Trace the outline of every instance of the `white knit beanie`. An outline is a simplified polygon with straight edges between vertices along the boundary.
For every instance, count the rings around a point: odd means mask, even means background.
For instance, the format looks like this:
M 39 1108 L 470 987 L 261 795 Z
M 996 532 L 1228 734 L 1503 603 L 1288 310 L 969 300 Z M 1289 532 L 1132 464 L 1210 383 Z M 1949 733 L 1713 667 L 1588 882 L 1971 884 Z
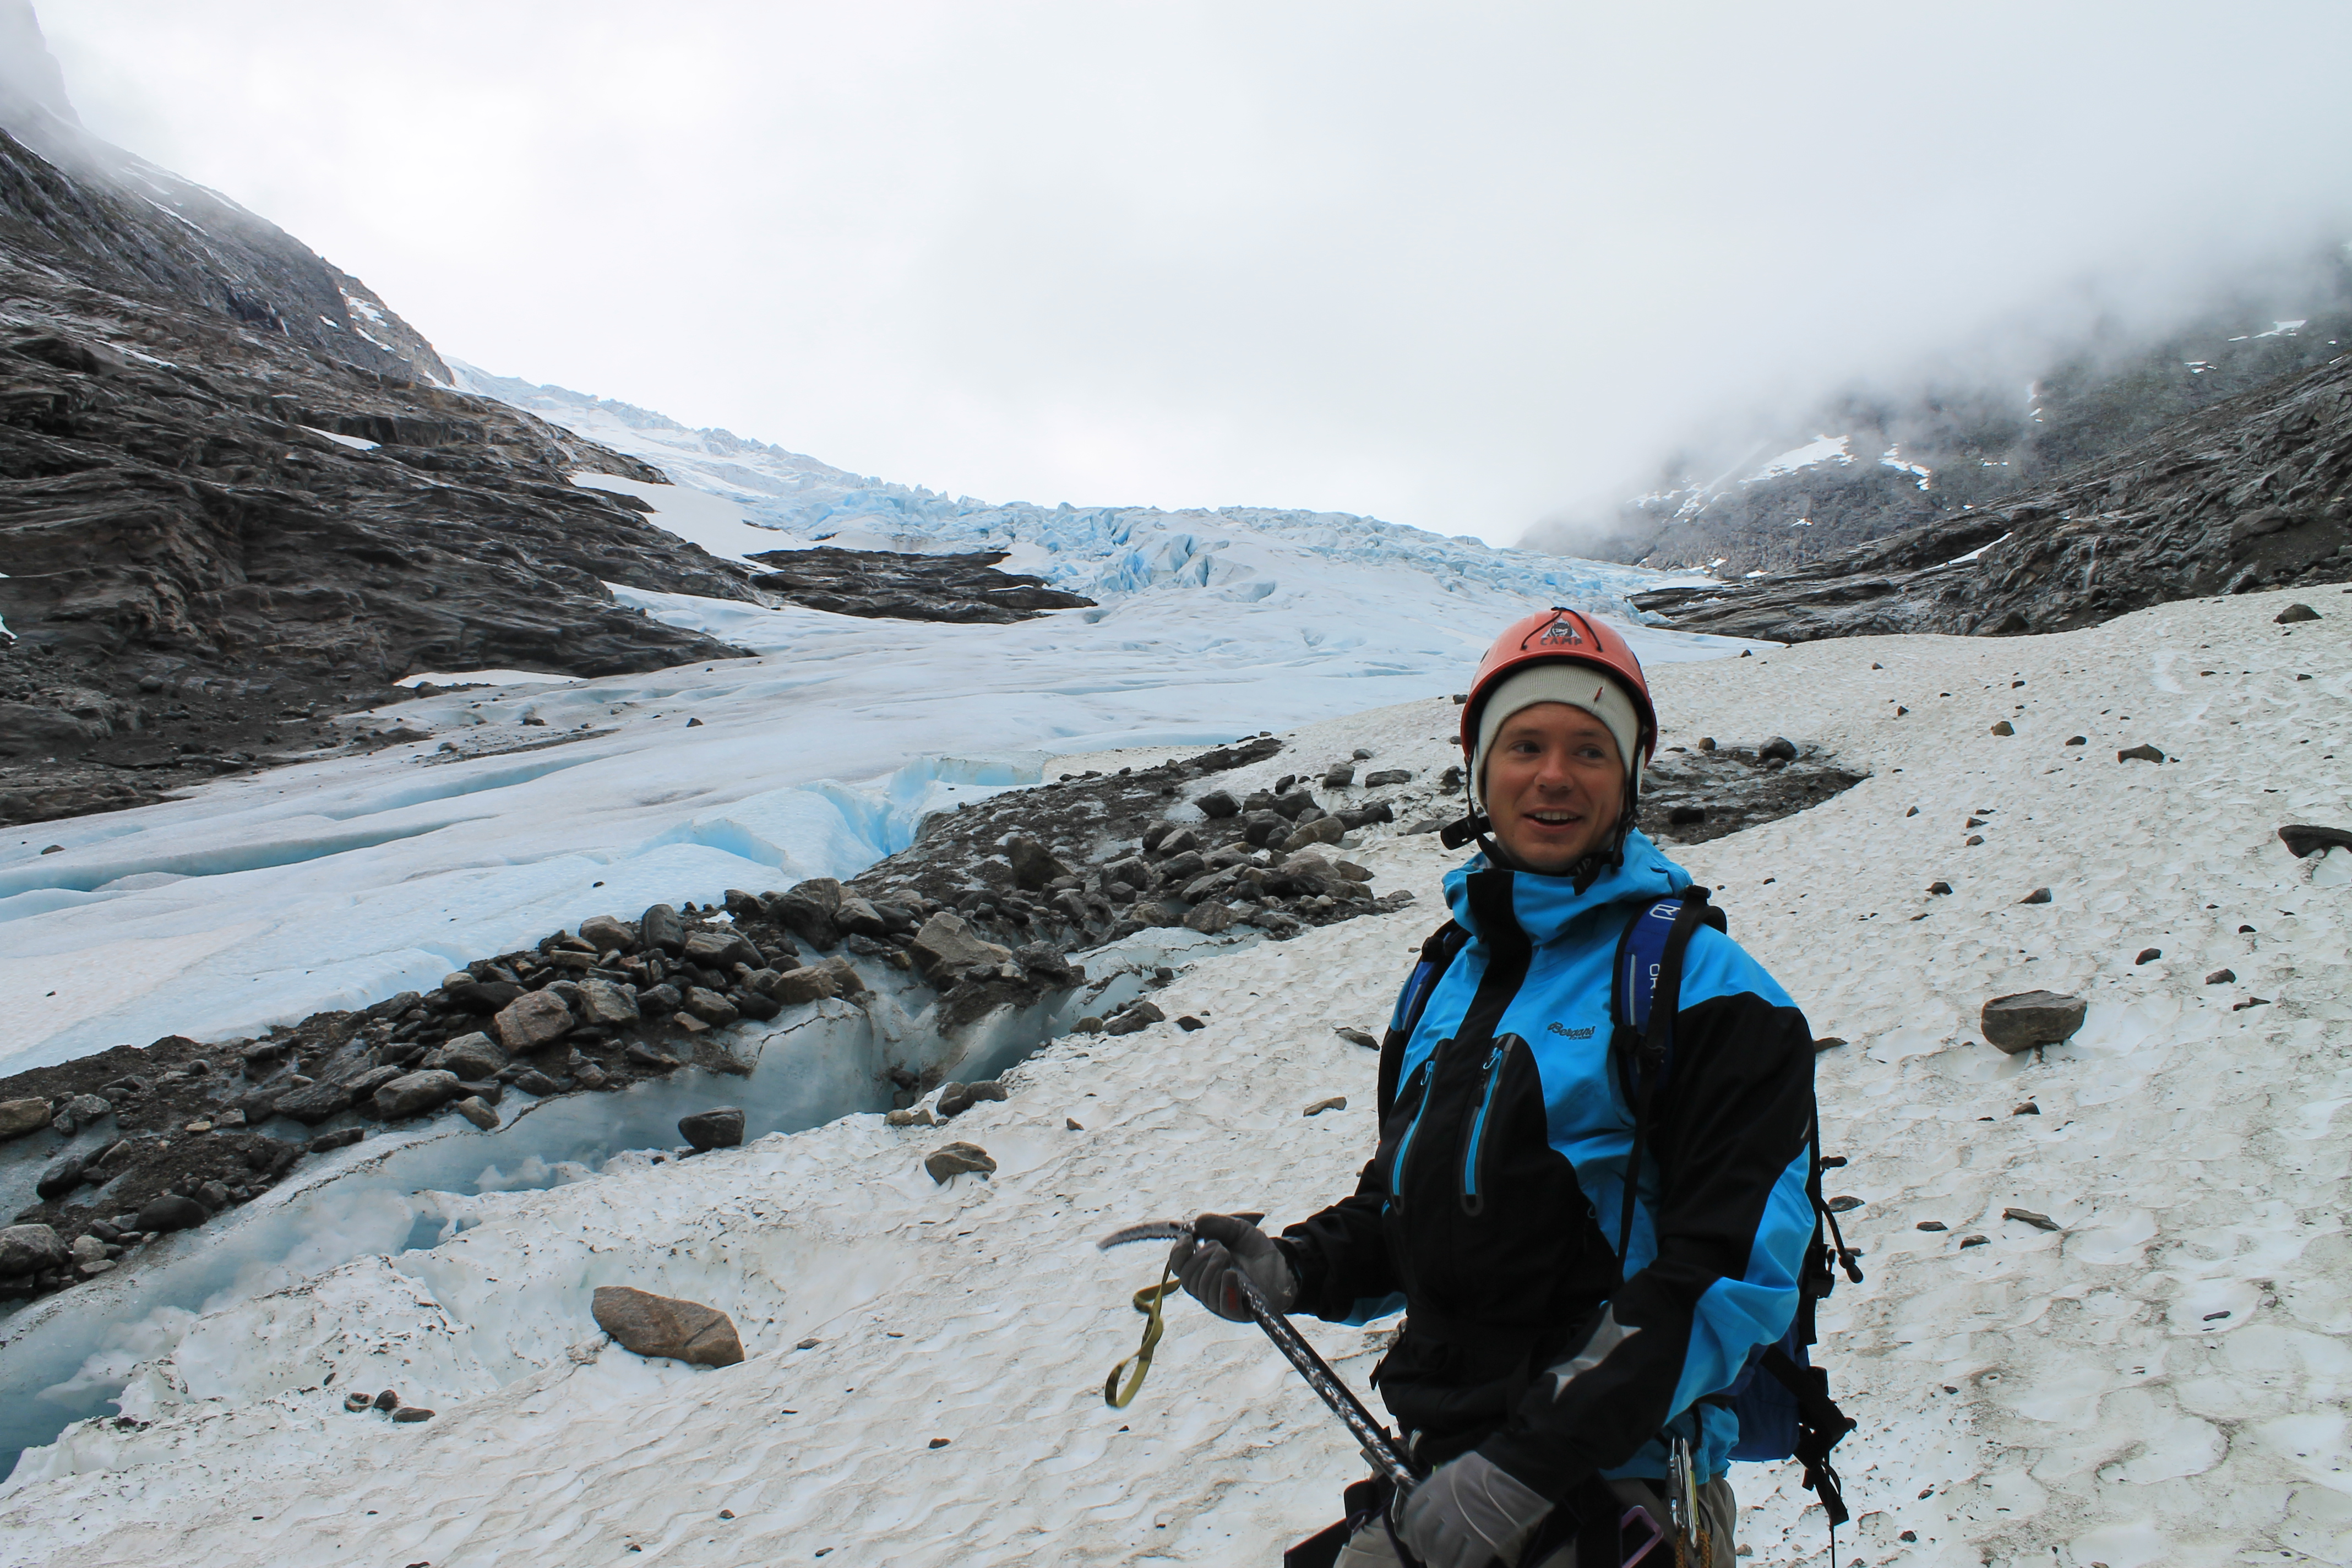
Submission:
M 1539 703 L 1556 702 L 1580 709 L 1598 718 L 1612 732 L 1626 768 L 1629 784 L 1638 790 L 1642 764 L 1639 715 L 1630 696 L 1615 679 L 1591 666 L 1567 661 L 1554 661 L 1532 665 L 1506 679 L 1487 698 L 1482 710 L 1471 772 L 1473 795 L 1484 810 L 1484 773 L 1493 742 L 1505 721 L 1515 713 Z

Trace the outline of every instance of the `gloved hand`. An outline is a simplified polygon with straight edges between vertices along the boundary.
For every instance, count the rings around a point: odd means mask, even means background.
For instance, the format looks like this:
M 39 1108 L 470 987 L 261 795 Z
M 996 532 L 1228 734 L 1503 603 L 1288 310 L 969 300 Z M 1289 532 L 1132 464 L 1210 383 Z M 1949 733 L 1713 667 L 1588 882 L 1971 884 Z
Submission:
M 1245 1272 L 1275 1311 L 1286 1312 L 1297 1299 L 1297 1280 L 1282 1249 L 1247 1216 L 1205 1214 L 1195 1219 L 1192 1236 L 1177 1241 L 1171 1249 L 1169 1265 L 1188 1292 L 1217 1316 L 1236 1321 L 1253 1321 L 1238 1287 L 1230 1278 L 1235 1271 Z
M 1491 1559 L 1516 1553 L 1553 1506 L 1546 1499 L 1475 1450 L 1439 1468 L 1407 1497 L 1397 1521 L 1398 1539 L 1427 1568 L 1485 1568 Z

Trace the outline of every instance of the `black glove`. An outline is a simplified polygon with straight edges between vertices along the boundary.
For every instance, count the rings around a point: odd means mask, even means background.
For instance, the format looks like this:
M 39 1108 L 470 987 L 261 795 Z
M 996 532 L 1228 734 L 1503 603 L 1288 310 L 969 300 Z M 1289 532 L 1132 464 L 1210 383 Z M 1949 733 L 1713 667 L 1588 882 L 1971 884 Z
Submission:
M 1396 1521 L 1399 1541 L 1427 1568 L 1485 1568 L 1491 1559 L 1510 1560 L 1553 1506 L 1546 1499 L 1475 1450 L 1439 1468 L 1407 1497 Z
M 1236 1321 L 1253 1321 L 1233 1274 L 1244 1271 L 1275 1311 L 1286 1312 L 1297 1299 L 1298 1282 L 1283 1250 L 1249 1216 L 1205 1214 L 1194 1220 L 1192 1236 L 1177 1241 L 1171 1251 L 1170 1267 L 1188 1292 L 1217 1316 Z

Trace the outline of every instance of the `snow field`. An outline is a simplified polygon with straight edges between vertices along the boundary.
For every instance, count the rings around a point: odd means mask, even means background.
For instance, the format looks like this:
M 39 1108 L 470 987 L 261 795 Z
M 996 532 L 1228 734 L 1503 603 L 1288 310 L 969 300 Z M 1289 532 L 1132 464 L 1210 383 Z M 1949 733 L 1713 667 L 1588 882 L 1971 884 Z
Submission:
M 1843 1217 L 1870 1276 L 1824 1305 L 1825 1360 L 1860 1429 L 1839 1451 L 1857 1527 L 1840 1540 L 1869 1563 L 2211 1563 L 2255 1555 L 2352 1559 L 2341 1428 L 2351 1362 L 2337 1114 L 2352 1099 L 2344 853 L 2298 864 L 2274 837 L 2284 822 L 2352 823 L 2340 738 L 2352 677 L 2339 616 L 2285 630 L 2273 595 L 2167 606 L 2059 637 L 1843 640 L 1653 672 L 1669 745 L 1789 737 L 1829 748 L 1869 780 L 1802 815 L 1678 853 L 1835 1047 L 1818 1059 L 1832 1192 L 1865 1200 Z M 1329 1518 L 1359 1462 L 1338 1427 L 1255 1332 L 1178 1305 L 1144 1393 L 1123 1413 L 1101 1405 L 1100 1380 L 1141 1329 L 1126 1297 L 1157 1277 L 1150 1249 L 1093 1251 L 1112 1225 L 1212 1208 L 1264 1208 L 1277 1227 L 1346 1191 L 1370 1148 L 1373 1058 L 1328 1030 L 1376 1026 L 1438 909 L 1436 841 L 1375 834 L 1350 853 L 1420 904 L 1199 963 L 1155 999 L 1208 1027 L 1060 1039 L 1013 1074 L 1014 1094 L 937 1130 L 889 1130 L 869 1115 L 685 1162 L 617 1157 L 593 1181 L 467 1200 L 478 1223 L 429 1252 L 361 1262 L 189 1325 L 128 1401 L 143 1429 L 84 1423 L 0 1489 L 0 1563 L 605 1563 L 635 1552 L 680 1563 L 1258 1562 Z M 706 1300 L 734 1312 L 752 1359 L 715 1372 L 646 1363 L 595 1339 L 585 1305 L 593 1284 L 623 1281 Z M 1379 766 L 1442 764 L 1451 705 L 1428 699 L 1320 725 L 1258 771 L 1299 771 L 1366 743 Z M 1789 1468 L 1738 1467 L 1743 1539 L 1760 1562 L 1822 1562 L 1822 1531 Z M 2008 1058 L 1974 1034 L 1984 999 L 2041 986 L 2085 995 L 2090 1020 L 2070 1046 Z M 986 1146 L 1000 1173 L 933 1187 L 919 1159 L 950 1138 Z M 1307 1331 L 1361 1390 L 1381 1335 L 1310 1323 Z M 439 1409 L 417 1427 L 341 1410 L 352 1385 Z M 2145 741 L 2178 761 L 2117 763 L 2116 749 Z M 1349 1108 L 1303 1120 L 1304 1104 L 1337 1092 Z M 2007 1206 L 2047 1215 L 2057 1232 L 2000 1218 Z

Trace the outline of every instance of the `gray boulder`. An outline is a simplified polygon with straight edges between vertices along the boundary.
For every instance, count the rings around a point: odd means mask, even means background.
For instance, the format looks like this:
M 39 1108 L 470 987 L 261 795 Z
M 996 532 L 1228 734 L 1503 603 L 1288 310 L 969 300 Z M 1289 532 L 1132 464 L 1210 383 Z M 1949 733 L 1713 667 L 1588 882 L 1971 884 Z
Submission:
M 597 948 L 600 952 L 625 952 L 636 943 L 636 931 L 625 921 L 609 915 L 597 915 L 582 921 L 577 932 L 581 939 Z
M 499 1125 L 498 1112 L 485 1099 L 474 1094 L 456 1101 L 451 1109 L 483 1131 L 494 1131 Z
M 507 1055 L 486 1034 L 472 1032 L 452 1039 L 437 1050 L 427 1055 L 420 1065 L 425 1068 L 447 1070 L 462 1080 L 489 1079 L 509 1064 Z
M 842 933 L 834 917 L 841 903 L 842 884 L 832 879 L 812 879 L 794 885 L 790 890 L 769 897 L 768 910 L 772 920 L 823 952 L 838 944 Z
M 1316 844 L 1337 844 L 1346 832 L 1345 825 L 1337 816 L 1326 816 L 1308 823 L 1291 833 L 1281 844 L 1285 853 L 1294 853 Z
M 745 1118 L 742 1109 L 732 1107 L 717 1107 L 683 1117 L 677 1122 L 678 1132 L 697 1151 L 740 1146 L 743 1142 Z
M 591 1300 L 595 1322 L 625 1349 L 645 1357 L 671 1357 L 701 1365 L 720 1366 L 738 1364 L 745 1359 L 741 1342 L 729 1314 L 701 1303 L 656 1295 L 633 1287 L 598 1286 Z
M 1195 799 L 1194 803 L 1208 818 L 1214 819 L 1229 818 L 1240 815 L 1242 805 L 1228 790 L 1218 788 L 1205 793 Z
M 657 904 L 646 909 L 639 922 L 640 940 L 643 946 L 669 954 L 682 952 L 686 938 L 684 925 L 676 910 L 667 904 Z
M 1187 928 L 1204 934 L 1217 934 L 1233 925 L 1239 917 L 1230 905 L 1213 900 L 1198 904 L 1183 917 L 1182 924 Z
M 2081 1028 L 2086 1015 L 2086 1004 L 2079 997 L 2039 990 L 1994 998 L 1985 1004 L 1980 1014 L 1980 1026 L 1988 1041 L 2007 1054 L 2017 1054 L 2038 1046 L 2063 1043 Z
M 68 1249 L 52 1226 L 43 1224 L 24 1224 L 0 1228 L 0 1277 L 16 1278 L 66 1266 L 69 1258 Z
M 1411 781 L 1412 774 L 1409 769 L 1384 769 L 1367 773 L 1362 782 L 1367 788 L 1405 784 Z
M 641 1014 L 633 989 L 624 983 L 591 978 L 579 983 L 582 1017 L 585 1023 L 614 1027 L 635 1025 L 640 1021 Z
M 888 934 L 890 924 L 873 903 L 860 896 L 845 892 L 834 914 L 835 923 L 838 929 L 849 934 L 878 939 Z
M 152 1233 L 184 1230 L 202 1226 L 209 1220 L 212 1213 L 194 1198 L 167 1193 L 153 1199 L 138 1211 L 135 1223 L 137 1230 Z
M 60 1157 L 48 1165 L 37 1179 L 34 1189 L 42 1200 L 52 1200 L 72 1192 L 81 1184 L 89 1156 L 81 1152 L 72 1152 Z
M 803 966 L 776 974 L 764 989 L 772 998 L 787 1005 L 803 1005 L 838 994 L 837 984 L 831 971 L 818 966 Z
M 970 967 L 1010 962 L 1012 950 L 980 939 L 958 914 L 944 910 L 927 921 L 907 950 L 921 976 L 935 986 L 951 982 Z
M 457 1095 L 459 1080 L 455 1073 L 445 1070 L 419 1070 L 394 1079 L 376 1089 L 373 1101 L 378 1115 L 388 1121 L 416 1115 L 438 1107 Z
M 552 1045 L 573 1027 L 574 1018 L 560 996 L 543 991 L 525 994 L 497 1013 L 494 1023 L 499 1040 L 508 1052 L 519 1055 L 530 1054 Z
M 935 1183 L 943 1184 L 957 1175 L 965 1173 L 992 1174 L 998 1169 L 997 1163 L 980 1146 L 967 1142 L 958 1142 L 944 1145 L 926 1157 L 923 1167 Z
M 1073 874 L 1069 868 L 1050 853 L 1043 844 L 1032 837 L 1014 837 L 1006 844 L 1005 852 L 1020 887 L 1034 891 L 1042 890 L 1057 879 Z
M 683 1010 L 690 1016 L 711 1026 L 720 1026 L 737 1022 L 740 1016 L 740 1010 L 720 993 L 698 986 L 689 986 L 684 994 Z
M 764 961 L 757 947 L 740 932 L 730 928 L 693 932 L 685 940 L 684 955 L 689 963 L 725 973 L 736 963 L 741 963 L 753 969 L 761 968 Z
M 349 1084 L 323 1082 L 299 1088 L 278 1097 L 274 1105 L 275 1113 L 311 1125 L 325 1121 L 349 1108 L 352 1101 Z
M 54 1114 L 47 1100 L 35 1098 L 0 1101 L 0 1140 L 12 1139 L 30 1133 L 49 1123 Z
M 1327 788 L 1344 788 L 1353 785 L 1355 770 L 1352 763 L 1335 763 L 1324 774 L 1321 782 Z

